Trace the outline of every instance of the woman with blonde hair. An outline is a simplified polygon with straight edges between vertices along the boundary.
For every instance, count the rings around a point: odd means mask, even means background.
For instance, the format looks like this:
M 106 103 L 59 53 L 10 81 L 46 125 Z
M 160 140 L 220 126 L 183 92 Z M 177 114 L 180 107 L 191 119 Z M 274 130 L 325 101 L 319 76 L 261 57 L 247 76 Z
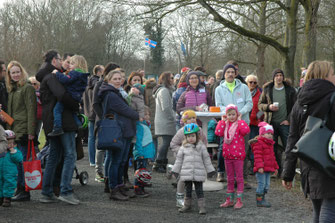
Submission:
M 297 162 L 297 156 L 291 152 L 297 142 L 303 134 L 306 121 L 308 116 L 311 116 L 323 119 L 329 111 L 334 114 L 335 110 L 335 105 L 333 104 L 330 108 L 330 98 L 335 92 L 335 79 L 334 70 L 330 62 L 326 61 L 313 61 L 308 67 L 304 84 L 299 92 L 297 100 L 291 112 L 290 125 L 290 131 L 287 143 L 286 152 L 286 158 L 284 164 L 283 180 L 282 183 L 286 189 L 291 189 L 293 180 L 295 175 L 295 170 Z M 335 179 L 331 178 L 313 165 L 311 163 L 300 160 L 302 188 L 306 197 L 309 196 L 313 204 L 313 222 L 333 222 L 335 218 Z M 333 131 L 335 131 L 335 118 L 332 114 L 327 123 L 327 127 Z M 315 148 L 316 150 L 320 150 L 322 148 Z
M 36 131 L 36 116 L 37 112 L 36 107 L 36 99 L 35 90 L 33 86 L 28 83 L 28 74 L 20 63 L 16 61 L 11 61 L 8 65 L 7 69 L 6 78 L 6 83 L 8 94 L 8 114 L 15 120 L 11 126 L 6 127 L 16 133 L 16 140 L 17 146 L 21 152 L 23 156 L 23 161 L 25 161 L 27 153 L 28 145 L 28 140 L 34 140 Z M 30 193 L 25 191 L 25 185 L 23 167 L 22 162 L 18 167 L 18 185 L 17 190 L 15 195 L 12 199 L 12 201 L 30 201 Z

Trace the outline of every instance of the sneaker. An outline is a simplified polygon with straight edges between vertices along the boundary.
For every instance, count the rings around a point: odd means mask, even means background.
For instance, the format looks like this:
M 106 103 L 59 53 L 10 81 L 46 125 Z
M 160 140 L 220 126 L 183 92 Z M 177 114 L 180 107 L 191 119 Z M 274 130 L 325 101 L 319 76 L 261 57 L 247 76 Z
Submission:
M 2 206 L 5 207 L 10 207 L 11 205 L 11 198 L 6 198 L 6 196 L 3 200 L 3 202 Z
M 143 198 L 145 198 L 149 196 L 150 196 L 150 194 L 143 190 L 145 189 L 138 186 L 135 186 L 135 192 L 136 196 Z
M 73 194 L 68 194 L 70 195 L 61 195 L 57 198 L 60 200 L 69 204 L 76 205 L 77 205 L 81 202 L 78 199 L 74 198 Z
M 54 203 L 58 202 L 58 201 L 57 197 L 53 195 L 51 196 L 43 195 L 42 193 L 42 197 L 39 201 L 42 203 Z
M 95 164 L 91 163 L 90 162 L 90 167 L 95 167 Z
M 64 132 L 62 128 L 58 129 L 53 129 L 53 131 L 47 135 L 50 137 L 54 137 L 59 136 L 64 134 Z
M 104 183 L 104 177 L 102 173 L 101 172 L 97 172 L 95 177 L 95 181 L 100 183 Z

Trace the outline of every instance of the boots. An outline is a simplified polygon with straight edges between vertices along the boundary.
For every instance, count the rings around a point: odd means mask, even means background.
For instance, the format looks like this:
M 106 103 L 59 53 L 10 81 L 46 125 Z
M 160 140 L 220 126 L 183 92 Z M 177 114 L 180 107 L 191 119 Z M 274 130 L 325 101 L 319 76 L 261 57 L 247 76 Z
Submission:
M 120 193 L 125 196 L 128 196 L 130 198 L 135 198 L 136 196 L 136 195 L 133 190 L 129 190 L 129 188 L 127 191 L 125 185 L 122 185 L 118 188 L 120 189 Z
M 143 186 L 134 186 L 134 188 L 136 196 L 140 197 L 141 198 L 145 198 L 150 196 L 150 194 L 145 191 Z
M 185 197 L 184 202 L 184 206 L 178 210 L 179 212 L 184 213 L 191 210 L 191 208 L 192 198 Z
M 237 194 L 237 200 L 234 206 L 234 209 L 241 209 L 243 207 L 242 198 L 242 194 Z
M 271 207 L 271 204 L 265 200 L 265 196 L 264 192 L 263 194 L 258 194 L 257 192 L 256 197 L 257 208 L 258 207 L 267 207 L 267 208 Z
M 206 214 L 205 203 L 205 199 L 203 198 L 199 198 L 198 201 L 199 214 Z
M 122 201 L 126 201 L 130 198 L 127 196 L 123 196 L 125 195 L 121 194 L 119 187 L 116 187 L 116 188 L 109 190 L 111 191 L 110 194 L 110 199 Z
M 105 187 L 104 188 L 104 192 L 106 193 L 110 193 L 109 182 L 107 177 L 105 177 L 104 180 Z
M 184 193 L 176 193 L 176 207 L 182 208 L 184 205 Z
M 165 160 L 156 160 L 156 161 L 153 167 L 153 170 L 159 173 L 166 173 L 166 166 L 168 162 L 168 159 L 163 159 Z
M 14 196 L 16 196 L 20 193 L 25 190 L 25 187 L 20 186 L 22 185 L 17 185 L 17 186 Z
M 224 173 L 222 172 L 218 172 L 216 180 L 218 182 L 225 182 L 226 181 L 224 177 Z
M 17 201 L 30 201 L 30 192 L 25 191 L 25 188 L 21 186 L 18 187 L 18 191 L 17 194 L 10 200 L 14 202 Z
M 227 193 L 226 196 L 227 196 L 226 201 L 222 204 L 219 206 L 225 208 L 229 207 L 233 207 L 234 205 L 234 193 Z
M 5 207 L 10 207 L 11 205 L 11 198 L 5 198 L 4 197 L 2 206 Z

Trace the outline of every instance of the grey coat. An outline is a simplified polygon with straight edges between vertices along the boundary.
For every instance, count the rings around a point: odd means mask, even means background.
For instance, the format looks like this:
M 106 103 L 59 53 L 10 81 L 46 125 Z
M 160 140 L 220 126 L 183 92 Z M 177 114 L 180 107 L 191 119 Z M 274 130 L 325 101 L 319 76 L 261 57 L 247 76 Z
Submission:
M 171 135 L 171 136 L 175 135 L 176 131 L 175 122 L 175 112 L 173 111 L 172 94 L 171 90 L 163 86 L 156 86 L 158 87 L 154 89 L 154 93 L 153 97 L 155 98 L 156 107 L 155 120 L 155 135 Z
M 178 152 L 175 163 L 172 169 L 172 172 L 179 173 L 181 181 L 193 181 L 204 182 L 207 177 L 207 173 L 215 171 L 210 159 L 206 146 L 200 141 L 196 146 L 192 144 L 186 144 L 181 147 Z

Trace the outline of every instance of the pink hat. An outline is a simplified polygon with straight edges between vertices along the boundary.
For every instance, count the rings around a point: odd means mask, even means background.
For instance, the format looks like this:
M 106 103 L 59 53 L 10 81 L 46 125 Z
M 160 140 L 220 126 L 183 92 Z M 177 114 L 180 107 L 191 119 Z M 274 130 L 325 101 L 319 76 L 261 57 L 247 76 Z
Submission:
M 260 122 L 258 125 L 259 128 L 260 126 L 259 131 L 259 135 L 263 135 L 267 133 L 269 133 L 274 134 L 274 130 L 272 126 L 272 125 L 269 124 L 265 122 Z
M 239 114 L 237 106 L 233 104 L 230 104 L 226 106 L 225 112 L 227 115 L 228 110 L 232 110 L 231 109 L 235 110 L 237 114 Z

